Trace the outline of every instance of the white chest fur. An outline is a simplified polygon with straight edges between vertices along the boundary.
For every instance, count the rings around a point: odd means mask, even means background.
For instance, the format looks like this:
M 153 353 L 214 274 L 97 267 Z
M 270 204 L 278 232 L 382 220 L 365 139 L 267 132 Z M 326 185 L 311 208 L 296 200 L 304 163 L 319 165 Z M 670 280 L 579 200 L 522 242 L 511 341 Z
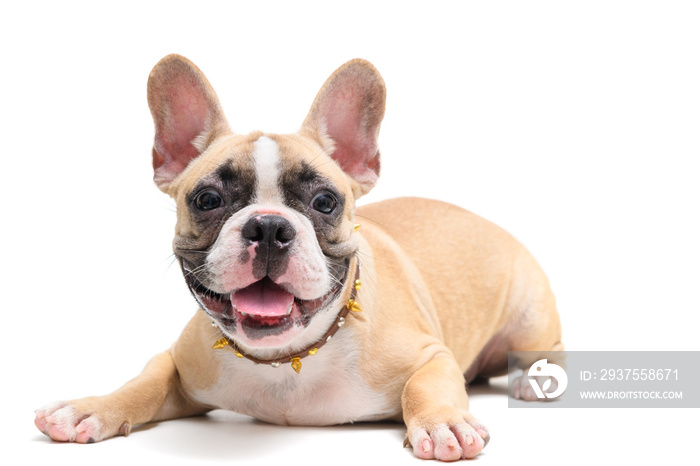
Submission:
M 383 419 L 395 415 L 398 407 L 390 407 L 386 395 L 367 386 L 361 376 L 358 362 L 359 352 L 352 337 L 351 329 L 346 328 L 314 356 L 302 358 L 302 369 L 298 375 L 287 363 L 276 369 L 268 365 L 257 365 L 246 359 L 239 359 L 230 350 L 223 350 L 215 355 L 220 359 L 222 370 L 221 378 L 211 387 L 192 394 L 196 401 L 252 416 L 267 422 L 286 425 L 312 425 L 317 426 Z

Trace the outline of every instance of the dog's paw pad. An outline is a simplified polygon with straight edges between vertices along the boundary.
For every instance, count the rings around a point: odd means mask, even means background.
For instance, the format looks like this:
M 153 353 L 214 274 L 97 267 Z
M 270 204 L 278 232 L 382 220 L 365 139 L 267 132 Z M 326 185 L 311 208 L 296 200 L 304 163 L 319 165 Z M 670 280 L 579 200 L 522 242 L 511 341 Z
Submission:
M 103 425 L 97 416 L 86 413 L 82 413 L 70 405 L 63 403 L 54 403 L 36 411 L 35 424 L 40 431 L 54 440 L 64 442 L 91 443 L 104 439 L 103 429 Z

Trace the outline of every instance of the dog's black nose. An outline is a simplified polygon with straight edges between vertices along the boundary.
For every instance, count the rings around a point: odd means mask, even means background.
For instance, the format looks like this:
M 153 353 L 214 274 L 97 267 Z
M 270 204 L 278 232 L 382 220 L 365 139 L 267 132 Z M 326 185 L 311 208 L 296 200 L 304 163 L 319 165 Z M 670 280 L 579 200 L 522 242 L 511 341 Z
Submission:
M 276 215 L 257 215 L 250 218 L 244 226 L 242 230 L 242 237 L 252 243 L 257 243 L 260 249 L 259 253 L 265 250 L 273 257 L 285 252 L 292 243 L 296 235 L 296 231 L 290 222 L 282 216 Z

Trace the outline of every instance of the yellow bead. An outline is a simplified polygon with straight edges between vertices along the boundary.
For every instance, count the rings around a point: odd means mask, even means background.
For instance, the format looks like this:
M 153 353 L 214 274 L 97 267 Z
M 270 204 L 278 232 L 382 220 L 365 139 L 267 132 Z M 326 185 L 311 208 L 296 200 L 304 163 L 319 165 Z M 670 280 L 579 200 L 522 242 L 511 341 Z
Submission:
M 361 224 L 355 224 L 354 226 L 354 230 L 355 232 L 359 230 L 361 226 Z
M 309 356 L 310 355 L 316 355 L 318 351 L 318 348 L 314 348 L 308 351 Z
M 235 351 L 235 355 L 239 358 L 244 358 L 244 355 L 238 351 Z
M 361 288 L 361 282 L 358 278 L 356 281 L 355 279 L 355 289 L 358 290 Z
M 362 310 L 360 304 L 356 301 L 352 299 L 350 299 L 347 304 L 347 308 L 354 312 L 361 312 Z
M 213 346 L 213 349 L 220 349 L 224 348 L 229 345 L 228 341 L 226 338 L 217 339 Z
M 302 365 L 301 360 L 300 362 L 300 357 L 295 357 L 291 359 L 291 365 L 293 369 L 298 373 L 296 374 L 300 373 L 300 372 Z

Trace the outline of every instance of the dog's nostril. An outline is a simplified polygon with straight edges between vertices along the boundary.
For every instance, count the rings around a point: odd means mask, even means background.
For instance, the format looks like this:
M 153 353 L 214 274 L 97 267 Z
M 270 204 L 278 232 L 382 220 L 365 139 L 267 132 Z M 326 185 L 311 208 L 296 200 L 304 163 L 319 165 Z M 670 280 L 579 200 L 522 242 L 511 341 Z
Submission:
M 295 236 L 295 232 L 289 223 L 288 225 L 283 225 L 278 228 L 275 235 L 275 240 L 283 245 L 285 245 L 289 243 L 293 240 Z
M 253 230 L 251 237 L 250 235 L 248 239 L 254 242 L 264 241 L 264 235 L 262 227 L 258 226 Z
M 265 234 L 263 229 L 263 225 L 260 218 L 251 218 L 244 226 L 241 232 L 242 236 L 246 239 L 251 242 L 259 242 L 264 240 Z

